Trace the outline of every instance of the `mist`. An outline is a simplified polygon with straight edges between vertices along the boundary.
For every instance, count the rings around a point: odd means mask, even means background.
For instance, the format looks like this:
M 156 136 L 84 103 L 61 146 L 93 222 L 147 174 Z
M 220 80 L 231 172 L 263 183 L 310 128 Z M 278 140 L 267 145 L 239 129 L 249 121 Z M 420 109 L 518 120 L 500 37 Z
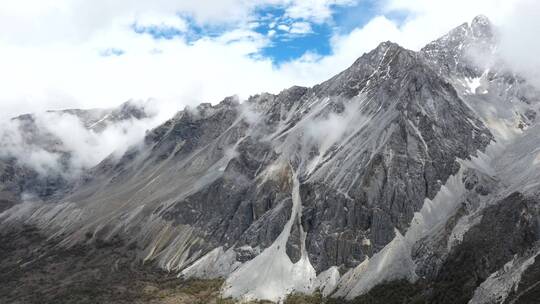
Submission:
M 499 44 L 501 56 L 513 70 L 526 78 L 530 81 L 538 88 L 540 88 L 540 39 L 540 2 L 533 0 L 520 0 L 509 10 L 506 17 L 501 21 L 499 26 L 500 44 Z
M 0 120 L 0 159 L 13 159 L 20 165 L 34 170 L 42 176 L 53 175 L 61 175 L 67 178 L 73 178 L 78 176 L 85 170 L 95 166 L 108 156 L 121 157 L 130 147 L 141 145 L 146 132 L 160 124 L 164 119 L 164 113 L 156 108 L 151 109 L 145 108 L 148 116 L 141 119 L 131 118 L 108 123 L 104 128 L 94 129 L 85 126 L 83 122 L 78 116 L 68 112 L 48 112 L 34 113 L 30 116 Z

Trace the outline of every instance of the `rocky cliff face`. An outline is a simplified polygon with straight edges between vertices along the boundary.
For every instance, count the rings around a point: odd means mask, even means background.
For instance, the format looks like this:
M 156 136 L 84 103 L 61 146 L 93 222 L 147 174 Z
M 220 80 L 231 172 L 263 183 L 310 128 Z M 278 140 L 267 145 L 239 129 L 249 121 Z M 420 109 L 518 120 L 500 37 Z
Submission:
M 417 285 L 418 297 L 432 303 L 499 302 L 523 299 L 535 288 L 534 268 L 540 233 L 537 178 L 540 173 L 536 147 L 540 140 L 535 121 L 540 94 L 521 77 L 504 68 L 496 54 L 496 32 L 485 17 L 478 17 L 415 53 L 388 41 L 358 59 L 351 67 L 329 80 L 311 88 L 292 87 L 276 95 L 260 94 L 241 103 L 230 97 L 215 105 L 205 104 L 179 112 L 173 118 L 147 133 L 143 143 L 129 149 L 121 158 L 109 157 L 87 172 L 71 189 L 48 203 L 29 202 L 18 204 L 0 215 L 5 231 L 16 231 L 22 222 L 34 226 L 64 247 L 94 244 L 112 244 L 134 256 L 134 260 L 150 261 L 183 277 L 224 278 L 223 294 L 227 296 L 276 300 L 293 291 L 310 293 L 319 288 L 324 295 L 351 299 L 369 292 L 378 285 L 402 279 Z M 89 119 L 87 127 L 97 127 L 103 120 Z

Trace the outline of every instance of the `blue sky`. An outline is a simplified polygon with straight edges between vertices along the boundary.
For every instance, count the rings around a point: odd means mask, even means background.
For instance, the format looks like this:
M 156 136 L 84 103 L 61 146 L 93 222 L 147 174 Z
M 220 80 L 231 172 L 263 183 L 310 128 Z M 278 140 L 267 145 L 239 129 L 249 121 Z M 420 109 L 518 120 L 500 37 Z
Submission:
M 297 59 L 307 53 L 319 56 L 326 56 L 332 53 L 331 38 L 335 35 L 345 35 L 356 28 L 362 27 L 376 16 L 381 13 L 376 0 L 366 0 L 362 1 L 353 1 L 339 5 L 329 5 L 330 16 L 322 20 L 313 20 L 301 17 L 295 18 L 288 15 L 287 7 L 282 5 L 265 5 L 255 8 L 247 22 L 247 27 L 255 32 L 268 38 L 268 43 L 252 55 L 271 59 L 273 63 L 277 65 Z M 182 38 L 190 42 L 209 37 L 216 37 L 234 28 L 238 24 L 199 24 L 190 14 L 177 13 L 177 17 L 183 20 L 187 26 L 183 29 L 164 25 L 144 25 L 136 23 L 132 25 L 133 31 L 139 34 L 147 34 L 158 40 Z M 398 20 L 399 15 L 392 13 L 387 16 Z M 106 56 L 111 55 L 107 51 Z M 118 52 L 112 54 L 118 55 Z
M 282 8 L 277 7 L 268 7 L 257 10 L 257 16 L 268 16 L 271 18 L 261 18 L 257 20 L 260 24 L 255 30 L 262 34 L 267 34 L 271 30 L 275 30 L 276 34 L 268 47 L 263 48 L 261 55 L 271 58 L 276 64 L 297 59 L 307 52 L 313 53 L 322 56 L 330 55 L 332 50 L 331 43 L 331 37 L 334 35 L 346 35 L 355 29 L 361 28 L 377 16 L 384 16 L 394 21 L 398 24 L 405 20 L 406 14 L 398 11 L 393 11 L 383 12 L 380 7 L 380 1 L 372 0 L 364 0 L 352 4 L 331 6 L 331 17 L 323 22 L 312 22 L 302 19 L 293 19 L 285 17 L 287 12 Z M 271 26 L 275 23 L 280 24 L 290 25 L 296 22 L 305 22 L 310 24 L 311 31 L 304 34 L 290 34 L 279 30 Z

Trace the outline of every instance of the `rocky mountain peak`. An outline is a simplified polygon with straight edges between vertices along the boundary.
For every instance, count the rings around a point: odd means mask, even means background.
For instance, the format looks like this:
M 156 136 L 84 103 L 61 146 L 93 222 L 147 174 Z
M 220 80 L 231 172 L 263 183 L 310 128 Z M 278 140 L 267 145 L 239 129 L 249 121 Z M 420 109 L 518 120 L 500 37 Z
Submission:
M 471 23 L 465 23 L 451 30 L 448 34 L 433 42 L 427 45 L 426 48 L 429 48 L 430 46 L 437 45 L 442 48 L 447 48 L 451 49 L 457 45 L 463 46 L 474 43 L 494 43 L 493 39 L 494 37 L 494 29 L 490 20 L 485 16 L 479 15 L 473 19 Z
M 492 37 L 493 35 L 493 26 L 489 18 L 483 15 L 477 15 L 472 21 L 470 25 L 470 27 L 474 36 L 479 37 Z
M 355 62 L 352 66 L 361 65 L 369 61 L 374 61 L 375 64 L 384 60 L 387 56 L 391 57 L 397 54 L 403 53 L 405 55 L 411 55 L 414 53 L 407 50 L 398 44 L 390 41 L 386 41 L 379 44 L 376 48 L 360 57 Z
M 421 52 L 426 59 L 435 66 L 439 73 L 446 77 L 452 75 L 461 78 L 475 78 L 480 76 L 485 69 L 486 63 L 490 61 L 488 57 L 494 53 L 496 42 L 495 31 L 491 23 L 487 17 L 483 16 L 478 16 L 473 19 L 471 23 L 465 23 L 453 29 L 447 34 L 422 48 Z
M 140 119 L 151 117 L 152 115 L 149 111 L 144 103 L 131 100 L 123 103 L 116 109 L 112 111 L 112 114 L 116 116 L 120 119 L 127 119 L 131 118 Z
M 417 63 L 417 55 L 415 52 L 408 50 L 393 42 L 387 41 L 381 43 L 373 50 L 360 56 L 349 68 L 327 81 L 313 88 L 319 96 L 323 95 L 353 97 L 363 91 L 367 90 L 368 85 L 374 85 L 378 82 L 390 79 L 397 77 L 399 73 L 405 71 L 404 67 L 410 67 Z

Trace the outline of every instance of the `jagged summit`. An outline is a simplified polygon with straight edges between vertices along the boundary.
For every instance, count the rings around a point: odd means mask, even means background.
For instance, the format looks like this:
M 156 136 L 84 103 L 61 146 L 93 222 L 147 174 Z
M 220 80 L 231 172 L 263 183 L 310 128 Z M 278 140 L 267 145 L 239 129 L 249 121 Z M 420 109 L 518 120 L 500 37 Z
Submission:
M 398 73 L 404 72 L 403 68 L 405 67 L 421 68 L 422 63 L 418 61 L 416 53 L 406 49 L 393 42 L 388 41 L 379 44 L 377 48 L 359 57 L 350 67 L 327 81 L 315 86 L 314 90 L 329 95 L 342 95 L 349 98 L 357 95 L 361 92 L 367 92 L 369 85 L 374 86 L 378 80 L 390 80 L 396 77 Z M 418 63 L 417 67 L 412 66 Z
M 483 16 L 479 16 L 474 19 L 472 23 L 466 23 L 452 30 L 447 34 L 440 38 L 430 43 L 421 49 L 421 53 L 432 63 L 439 72 L 447 77 L 452 75 L 464 78 L 472 78 L 479 77 L 483 72 L 492 59 L 496 46 L 496 40 L 493 27 L 488 19 Z
M 380 43 L 376 48 L 358 58 L 352 65 L 353 66 L 361 64 L 367 62 L 375 63 L 379 62 L 384 59 L 386 55 L 392 56 L 397 53 L 404 52 L 410 54 L 414 53 L 402 47 L 398 44 L 391 41 L 386 41 Z
M 153 117 L 157 114 L 149 108 L 148 104 L 150 101 L 145 102 L 141 101 L 129 100 L 116 107 L 107 109 L 77 109 L 49 110 L 45 112 L 54 115 L 64 115 L 62 114 L 72 115 L 79 119 L 84 127 L 99 132 L 103 131 L 107 126 L 117 122 L 133 119 L 139 120 Z M 11 120 L 27 123 L 35 123 L 36 114 L 24 114 L 13 118 Z
M 427 48 L 431 45 L 439 43 L 440 45 L 452 48 L 452 45 L 442 45 L 445 43 L 463 43 L 463 44 L 482 41 L 487 42 L 495 42 L 490 40 L 494 37 L 494 28 L 491 22 L 487 17 L 483 16 L 478 16 L 473 19 L 471 23 L 465 23 L 453 29 L 447 34 L 431 43 L 426 46 Z
M 494 28 L 489 18 L 483 15 L 477 15 L 472 21 L 470 27 L 474 36 L 479 37 L 487 38 L 491 38 L 494 34 Z
M 490 19 L 485 15 L 480 14 L 473 18 L 471 25 L 473 27 L 477 26 L 492 27 L 492 23 Z

